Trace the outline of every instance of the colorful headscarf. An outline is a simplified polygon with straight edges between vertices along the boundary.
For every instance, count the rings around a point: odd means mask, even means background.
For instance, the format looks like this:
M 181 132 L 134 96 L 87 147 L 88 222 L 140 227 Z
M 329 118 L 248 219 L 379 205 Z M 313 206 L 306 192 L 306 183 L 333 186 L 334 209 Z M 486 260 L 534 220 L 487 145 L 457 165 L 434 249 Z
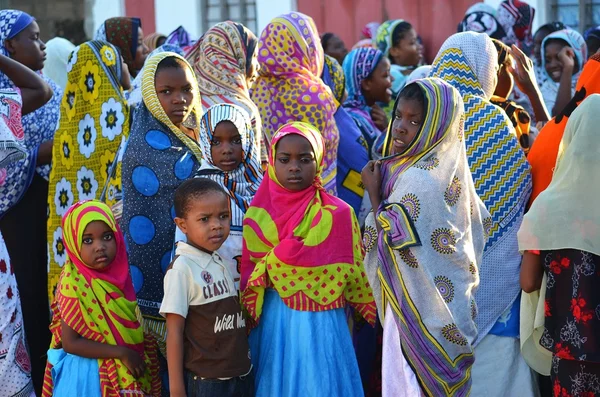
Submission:
M 254 131 L 251 127 L 249 118 L 244 109 L 232 104 L 219 104 L 209 108 L 201 119 L 200 143 L 205 161 L 202 165 L 199 174 L 215 181 L 221 185 L 228 193 L 232 202 L 231 209 L 232 214 L 231 221 L 231 226 L 241 231 L 243 218 L 262 180 L 262 169 L 260 163 L 260 152 L 254 137 Z M 241 137 L 242 145 L 242 161 L 236 170 L 229 172 L 221 171 L 213 162 L 211 151 L 215 128 L 221 121 L 228 121 L 234 124 Z
M 538 196 L 525 217 L 519 235 L 519 246 L 520 250 L 552 250 L 568 248 L 580 250 L 596 255 L 600 255 L 600 216 L 597 206 L 600 184 L 600 156 L 600 142 L 598 138 L 598 126 L 600 122 L 600 94 L 591 94 L 573 111 L 567 123 L 561 143 L 552 180 L 547 189 Z
M 120 162 L 113 166 L 123 141 L 129 136 L 129 110 L 120 84 L 121 66 L 119 51 L 115 46 L 103 41 L 90 41 L 77 47 L 71 54 L 67 65 L 68 81 L 61 105 L 61 122 L 54 141 L 52 154 L 53 164 L 49 180 L 48 203 L 49 207 L 48 230 L 48 242 L 52 244 L 49 253 L 49 295 L 51 299 L 62 267 L 67 260 L 62 239 L 61 219 L 72 204 L 83 200 L 102 199 L 111 205 L 115 204 L 121 193 Z
M 146 36 L 143 40 L 144 44 L 148 47 L 149 51 L 152 51 L 159 47 L 157 44 L 160 39 L 168 39 L 166 38 L 168 37 L 161 33 L 156 32 Z
M 52 140 L 59 124 L 61 99 L 64 91 L 54 82 L 45 76 L 41 75 L 44 80 L 53 90 L 53 97 L 43 106 L 21 118 L 24 133 L 23 144 L 27 151 L 27 156 L 19 161 L 10 163 L 4 168 L 0 168 L 0 217 L 11 208 L 19 202 L 29 187 L 36 173 L 47 180 L 50 173 L 50 165 L 36 166 L 38 148 L 41 143 Z M 34 18 L 25 12 L 14 10 L 0 10 L 0 53 L 6 56 L 10 56 L 5 46 L 5 41 L 14 37 L 33 22 Z M 6 74 L 0 72 L 0 90 L 6 90 L 13 91 L 17 89 L 13 83 Z
M 587 60 L 587 45 L 583 37 L 576 31 L 569 28 L 554 32 L 545 37 L 542 43 L 542 60 L 541 69 L 545 76 L 545 80 L 540 89 L 547 108 L 551 113 L 556 102 L 556 97 L 559 90 L 560 82 L 555 82 L 547 72 L 545 66 L 546 61 L 545 52 L 546 46 L 549 40 L 562 40 L 573 49 L 577 60 L 578 68 L 574 73 L 572 79 L 572 94 L 574 94 L 577 82 Z M 560 109 L 555 110 L 560 111 Z
M 263 125 L 263 134 L 269 141 L 280 127 L 289 121 L 303 121 L 316 127 L 323 135 L 325 142 L 325 167 L 323 175 L 324 185 L 328 192 L 335 194 L 336 188 L 336 176 L 339 133 L 334 118 L 337 105 L 331 91 L 320 79 L 324 65 L 324 53 L 315 23 L 312 18 L 297 12 L 279 16 L 272 20 L 262 32 L 258 46 L 258 60 L 261 68 L 251 94 L 252 99 L 258 106 Z
M 9 90 L 5 89 L 0 91 L 0 168 L 2 171 L 2 185 L 6 177 L 6 166 L 14 162 L 24 159 L 27 155 L 27 151 L 24 145 L 24 133 L 21 118 L 22 99 L 19 90 Z
M 492 216 L 491 228 L 480 271 L 481 284 L 476 297 L 480 311 L 476 319 L 479 333 L 477 343 L 487 334 L 497 320 L 513 303 L 520 293 L 519 274 L 521 258 L 517 245 L 517 234 L 531 190 L 531 178 L 529 166 L 517 139 L 511 123 L 504 112 L 489 102 L 496 85 L 498 62 L 498 53 L 491 39 L 485 34 L 465 32 L 453 35 L 443 44 L 432 67 L 431 76 L 442 78 L 460 91 L 465 104 L 465 140 L 469 164 L 477 192 Z
M 517 44 L 528 47 L 533 45 L 532 27 L 535 14 L 535 9 L 524 1 L 518 0 L 505 0 L 498 6 L 497 16 L 498 22 L 502 25 L 506 35 L 502 40 L 507 45 Z
M 469 32 L 483 33 L 493 38 L 501 40 L 506 36 L 504 29 L 498 21 L 496 17 L 497 14 L 495 9 L 489 5 L 482 2 L 480 3 L 476 3 L 467 10 L 464 18 L 458 26 L 457 32 Z
M 140 18 L 122 17 L 115 17 L 106 20 L 98 29 L 94 37 L 94 40 L 106 41 L 119 48 L 122 57 L 128 67 L 131 74 L 135 75 L 137 71 L 134 66 L 138 43 L 138 30 L 141 26 L 141 22 Z
M 532 166 L 533 186 L 533 191 L 531 197 L 530 206 L 540 193 L 546 189 L 551 182 L 559 150 L 560 142 L 561 142 L 567 121 L 572 113 L 585 98 L 592 94 L 600 94 L 600 54 L 595 54 L 585 65 L 577 83 L 576 92 L 569 104 L 552 120 L 546 124 L 539 134 L 534 143 L 528 156 L 528 160 Z
M 189 46 L 193 45 L 193 40 L 188 32 L 183 26 L 179 26 L 179 27 L 169 34 L 167 37 L 165 44 L 170 44 L 178 46 L 185 51 L 186 51 Z
M 258 40 L 254 34 L 242 24 L 226 21 L 218 24 L 209 29 L 195 45 L 186 53 L 186 58 L 193 67 L 197 77 L 204 111 L 217 104 L 224 103 L 230 103 L 242 107 L 250 116 L 257 148 L 260 143 L 262 136 L 262 124 L 258 108 L 251 99 L 247 76 L 256 60 L 256 52 Z
M 363 39 L 357 42 L 352 48 L 352 50 L 359 48 L 374 48 L 373 40 L 370 38 L 366 38 L 368 39 Z
M 57 349 L 62 347 L 62 336 L 61 323 L 63 322 L 84 338 L 104 344 L 123 346 L 137 352 L 148 365 L 143 378 L 136 379 L 119 359 L 98 359 L 101 393 L 102 397 L 133 396 L 143 393 L 155 396 L 160 395 L 160 382 L 156 349 L 144 335 L 143 329 L 136 316 L 137 303 L 129 271 L 126 250 L 122 234 L 109 207 L 101 202 L 93 200 L 74 204 L 65 214 L 62 225 L 64 243 L 68 258 L 64 266 L 52 308 L 53 318 L 50 328 L 53 336 L 50 348 Z M 87 226 L 94 221 L 100 221 L 106 223 L 114 233 L 117 249 L 116 256 L 111 264 L 100 272 L 85 265 L 80 255 L 84 232 Z M 52 366 L 48 363 L 44 381 L 43 396 L 51 396 L 53 387 Z
M 270 285 L 275 288 L 285 304 L 292 309 L 304 311 L 321 311 L 343 308 L 349 302 L 370 324 L 375 322 L 375 304 L 362 266 L 363 252 L 360 240 L 360 230 L 352 209 L 341 200 L 325 192 L 321 186 L 321 175 L 324 168 L 324 145 L 322 136 L 312 125 L 300 122 L 291 122 L 281 127 L 272 140 L 267 173 L 247 213 L 244 222 L 244 244 L 241 267 L 242 301 L 254 321 L 258 322 L 261 315 L 265 288 Z M 317 171 L 313 185 L 303 190 L 294 192 L 284 188 L 277 179 L 275 172 L 275 160 L 277 144 L 281 139 L 290 134 L 297 134 L 307 139 L 312 146 L 317 164 Z
M 413 69 L 417 65 L 399 65 L 394 63 L 390 56 L 390 51 L 393 46 L 393 37 L 395 29 L 401 24 L 407 24 L 409 23 L 401 19 L 385 21 L 377 30 L 377 35 L 374 41 L 375 46 L 387 57 L 389 57 L 392 62 L 391 69 L 391 74 L 393 78 L 392 85 L 392 99 L 394 100 L 405 84 L 407 79 L 406 71 Z M 385 110 L 389 118 L 394 104 L 392 101 L 384 110 Z
M 382 160 L 383 203 L 367 220 L 363 242 L 367 251 L 365 262 L 383 323 L 387 306 L 391 308 L 395 321 L 391 323 L 398 327 L 402 349 L 420 383 L 425 396 L 467 396 L 471 387 L 471 370 L 474 360 L 472 345 L 478 333 L 474 320 L 478 311 L 474 293 L 478 283 L 478 272 L 485 244 L 485 226 L 490 219 L 475 190 L 466 155 L 463 130 L 463 102 L 457 90 L 441 80 L 428 78 L 416 81 L 425 98 L 425 118 L 419 133 L 403 153 Z M 390 124 L 385 151 L 389 154 L 392 128 Z M 377 231 L 376 222 L 383 227 Z
M 373 38 L 373 42 L 376 48 L 378 48 L 386 57 L 389 56 L 390 51 L 393 46 L 393 40 L 392 40 L 394 31 L 399 24 L 406 22 L 401 19 L 396 19 L 394 20 L 389 20 L 380 25 L 377 29 L 377 34 Z
M 155 77 L 159 63 L 167 57 L 176 57 L 193 76 L 192 68 L 183 57 L 171 52 L 162 52 L 154 55 L 146 60 L 143 70 L 142 85 L 143 103 L 135 111 L 132 126 L 132 130 L 123 159 L 123 216 L 121 221 L 128 247 L 130 267 L 134 286 L 144 320 L 144 327 L 164 344 L 166 331 L 165 320 L 158 312 L 163 296 L 163 278 L 172 257 L 174 235 L 176 226 L 173 221 L 175 215 L 173 201 L 176 188 L 185 180 L 194 176 L 202 162 L 202 151 L 199 143 L 185 134 L 171 122 L 161 105 L 155 87 Z M 191 128 L 199 128 L 202 113 L 196 79 L 191 79 L 194 102 L 187 104 L 193 112 L 183 124 Z
M 376 22 L 371 22 L 366 24 L 363 28 L 361 32 L 365 39 L 372 39 L 376 37 L 378 29 L 381 25 L 380 23 Z
M 384 56 L 382 52 L 373 48 L 360 48 L 351 51 L 344 60 L 343 64 L 343 68 L 346 78 L 346 89 L 348 96 L 343 106 L 350 114 L 359 126 L 368 145 L 369 154 L 376 141 L 382 134 L 373 121 L 370 114 L 370 109 L 362 92 L 362 82 L 370 76 L 381 60 Z
M 366 141 L 357 125 L 345 109 L 339 106 L 334 116 L 340 135 L 338 151 L 338 165 L 336 181 L 338 196 L 352 207 L 361 225 L 366 215 L 361 214 L 364 193 L 365 189 L 361 177 L 361 171 L 369 160 Z M 323 80 L 335 94 L 337 102 L 341 103 L 345 93 L 345 76 L 342 68 L 334 58 L 326 55 L 323 76 Z

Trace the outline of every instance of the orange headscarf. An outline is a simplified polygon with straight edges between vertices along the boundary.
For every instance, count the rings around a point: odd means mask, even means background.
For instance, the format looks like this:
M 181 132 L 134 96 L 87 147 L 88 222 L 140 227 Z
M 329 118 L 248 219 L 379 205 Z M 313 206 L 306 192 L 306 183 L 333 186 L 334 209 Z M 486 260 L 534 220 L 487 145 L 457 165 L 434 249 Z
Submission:
M 552 120 L 541 130 L 530 151 L 528 157 L 532 169 L 533 185 L 533 190 L 530 198 L 529 207 L 540 193 L 546 189 L 551 182 L 560 144 L 562 139 L 567 121 L 571 114 L 580 103 L 588 96 L 595 93 L 600 94 L 600 54 L 596 54 L 586 63 L 577 83 L 575 95 L 566 107 Z

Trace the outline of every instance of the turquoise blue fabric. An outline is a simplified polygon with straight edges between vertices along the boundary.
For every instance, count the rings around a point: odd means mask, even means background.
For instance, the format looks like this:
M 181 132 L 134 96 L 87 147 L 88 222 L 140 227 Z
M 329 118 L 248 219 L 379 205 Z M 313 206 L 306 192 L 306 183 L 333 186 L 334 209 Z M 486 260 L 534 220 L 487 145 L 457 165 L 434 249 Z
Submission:
M 66 397 L 75 395 L 89 397 L 101 397 L 100 379 L 98 363 L 98 359 L 85 358 L 71 354 L 66 353 L 63 349 L 50 349 L 48 352 L 48 362 L 53 365 L 52 371 L 53 385 L 53 397 Z
M 255 379 L 256 397 L 269 396 L 289 397 L 294 396 L 341 396 L 348 397 L 364 395 L 359 371 L 345 315 L 344 308 L 320 312 L 297 311 L 286 306 L 274 289 L 267 289 L 265 293 L 263 311 L 258 327 L 251 331 L 249 339 L 253 365 L 256 375 Z

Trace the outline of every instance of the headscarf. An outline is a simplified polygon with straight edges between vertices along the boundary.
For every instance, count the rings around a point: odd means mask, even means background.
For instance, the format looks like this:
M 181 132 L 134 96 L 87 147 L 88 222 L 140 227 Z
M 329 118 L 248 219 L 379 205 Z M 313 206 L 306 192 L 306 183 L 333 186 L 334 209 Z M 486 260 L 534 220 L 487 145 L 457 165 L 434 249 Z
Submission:
M 165 42 L 167 38 L 168 37 L 161 33 L 155 32 L 143 38 L 143 40 L 144 44 L 148 47 L 149 51 L 152 51 L 159 47 L 157 44 L 160 39 L 165 39 Z
M 75 203 L 65 214 L 62 224 L 63 232 L 62 238 L 68 258 L 64 266 L 52 308 L 53 318 L 50 329 L 53 334 L 50 348 L 57 349 L 62 348 L 62 334 L 61 323 L 63 322 L 84 338 L 104 344 L 122 346 L 136 351 L 148 365 L 143 377 L 137 380 L 119 359 L 98 359 L 101 393 L 102 397 L 143 394 L 160 395 L 160 382 L 156 349 L 145 337 L 142 326 L 136 316 L 137 303 L 129 271 L 126 250 L 122 234 L 109 207 L 101 202 L 94 200 Z M 83 242 L 83 235 L 87 226 L 94 221 L 104 222 L 113 231 L 117 249 L 115 258 L 106 268 L 100 271 L 87 266 L 81 257 L 81 249 Z M 43 396 L 51 396 L 53 387 L 52 366 L 47 364 Z
M 535 9 L 524 1 L 518 0 L 504 0 L 499 5 L 497 13 L 497 19 L 502 26 L 505 32 L 505 36 L 502 40 L 506 45 L 518 44 L 521 46 L 531 47 L 533 44 L 532 27 L 535 14 Z
M 474 361 L 472 345 L 478 333 L 474 320 L 477 313 L 477 306 L 474 293 L 478 283 L 478 272 L 485 243 L 488 215 L 475 190 L 466 155 L 463 130 L 463 102 L 457 90 L 441 80 L 427 78 L 415 82 L 421 89 L 425 98 L 424 120 L 418 134 L 403 153 L 382 159 L 382 184 L 384 201 L 378 210 L 368 217 L 363 240 L 367 252 L 365 264 L 383 322 L 388 304 L 399 332 L 403 352 L 413 368 L 425 395 L 431 396 L 454 395 L 468 395 L 471 387 L 470 370 Z M 393 125 L 389 126 L 384 154 L 390 154 Z M 382 229 L 377 231 L 375 215 Z
M 200 143 L 205 161 L 202 165 L 199 174 L 215 181 L 221 185 L 229 195 L 231 200 L 231 210 L 232 214 L 231 221 L 232 226 L 237 227 L 241 232 L 242 220 L 262 180 L 262 169 L 260 165 L 260 152 L 254 137 L 254 131 L 251 127 L 248 115 L 241 107 L 230 104 L 219 104 L 209 108 L 201 119 Z M 242 161 L 236 169 L 230 172 L 224 172 L 213 163 L 211 151 L 215 128 L 223 121 L 228 121 L 234 124 L 241 137 L 242 145 Z
M 135 65 L 135 60 L 138 44 L 138 30 L 141 26 L 141 19 L 128 17 L 115 17 L 106 20 L 98 29 L 94 37 L 94 40 L 106 41 L 119 48 L 122 57 L 129 69 L 133 76 L 136 72 Z
M 395 29 L 401 24 L 406 24 L 409 23 L 401 19 L 387 21 L 380 25 L 377 31 L 377 35 L 374 39 L 375 47 L 379 49 L 386 57 L 390 57 L 390 51 L 393 46 L 393 37 Z M 391 74 L 393 78 L 392 87 L 392 97 L 394 100 L 405 84 L 408 76 L 404 74 L 405 71 L 413 69 L 417 65 L 399 65 L 392 63 L 391 70 Z M 385 110 L 389 118 L 389 113 L 393 107 L 393 103 Z
M 10 164 L 23 159 L 27 157 L 27 151 L 23 144 L 24 134 L 21 118 L 22 99 L 19 90 L 0 90 L 0 176 L 2 181 L 0 185 L 2 185 L 7 176 L 5 167 Z
M 269 142 L 277 130 L 286 123 L 292 121 L 302 121 L 313 125 L 323 135 L 325 142 L 325 167 L 323 175 L 324 186 L 329 193 L 336 194 L 336 176 L 339 133 L 334 118 L 337 105 L 331 92 L 320 78 L 324 65 L 324 53 L 315 23 L 312 18 L 297 12 L 293 12 L 274 18 L 262 32 L 258 46 L 258 61 L 261 68 L 251 94 L 253 100 L 259 109 L 263 125 L 263 133 Z
M 543 127 L 535 141 L 528 156 L 528 160 L 532 166 L 533 186 L 533 191 L 531 196 L 530 205 L 532 204 L 539 194 L 547 188 L 551 181 L 560 145 L 567 121 L 572 113 L 583 100 L 588 96 L 592 94 L 600 94 L 600 54 L 595 54 L 585 65 L 577 83 L 576 92 L 569 104 L 554 118 Z
M 457 31 L 459 32 L 470 32 L 483 33 L 493 38 L 501 40 L 506 36 L 504 29 L 498 21 L 496 17 L 497 14 L 495 9 L 489 5 L 482 2 L 473 5 L 466 11 L 465 16 L 459 25 Z
M 193 74 L 191 67 L 183 57 L 171 52 L 158 53 L 147 59 L 143 70 L 142 85 L 143 103 L 135 111 L 132 126 L 132 130 L 123 159 L 123 217 L 121 221 L 127 241 L 131 273 L 141 312 L 144 317 L 144 328 L 155 336 L 164 347 L 166 328 L 164 319 L 159 313 L 160 304 L 163 298 L 163 278 L 172 257 L 174 235 L 176 226 L 173 221 L 175 215 L 173 203 L 175 190 L 183 181 L 192 177 L 200 167 L 202 160 L 202 149 L 196 141 L 185 134 L 170 121 L 159 101 L 154 83 L 159 62 L 168 57 L 176 57 Z M 192 91 L 194 95 L 194 101 L 188 105 L 192 110 L 192 115 L 183 123 L 190 128 L 199 128 L 201 113 L 200 100 L 196 80 L 192 79 Z
M 340 135 L 338 151 L 338 165 L 336 181 L 338 196 L 352 207 L 362 227 L 366 214 L 361 213 L 362 206 L 365 189 L 361 177 L 361 171 L 369 160 L 366 141 L 357 125 L 345 109 L 339 106 L 334 116 Z M 337 102 L 341 103 L 345 94 L 345 76 L 342 68 L 334 58 L 326 55 L 325 60 L 325 66 L 322 79 L 329 87 L 334 94 Z
M 38 148 L 41 143 L 52 140 L 59 124 L 60 112 L 60 106 L 63 90 L 55 83 L 46 77 L 41 75 L 44 80 L 53 90 L 53 96 L 45 105 L 22 117 L 22 125 L 24 133 L 23 144 L 27 151 L 27 156 L 19 161 L 8 164 L 6 168 L 0 169 L 0 197 L 0 217 L 19 202 L 29 187 L 36 173 L 47 180 L 50 173 L 50 165 L 36 166 Z M 0 54 L 10 56 L 5 46 L 5 41 L 14 37 L 33 22 L 34 18 L 24 12 L 15 10 L 0 10 Z M 17 89 L 13 83 L 6 74 L 0 72 L 0 90 L 6 90 L 13 91 Z
M 361 32 L 364 38 L 367 39 L 373 39 L 377 34 L 378 28 L 379 28 L 381 24 L 377 22 L 371 22 L 366 24 L 363 28 Z
M 432 67 L 431 76 L 442 78 L 460 91 L 465 104 L 465 140 L 468 159 L 476 190 L 492 217 L 489 239 L 486 246 L 480 271 L 481 286 L 475 295 L 480 312 L 476 318 L 479 334 L 476 344 L 485 337 L 496 321 L 513 303 L 520 293 L 519 274 L 521 259 L 517 244 L 517 234 L 531 190 L 531 176 L 526 157 L 521 149 L 510 121 L 504 112 L 489 102 L 496 86 L 498 62 L 498 54 L 491 39 L 485 34 L 466 32 L 453 35 L 443 44 Z
M 193 45 L 193 40 L 188 32 L 183 26 L 179 26 L 179 27 L 169 34 L 167 37 L 165 44 L 170 44 L 178 46 L 185 51 L 186 51 L 189 46 Z
M 414 70 L 408 77 L 406 83 L 406 85 L 416 81 L 416 80 L 426 78 L 428 77 L 431 70 L 431 65 L 423 65 Z
M 224 103 L 231 103 L 239 106 L 249 114 L 254 131 L 253 135 L 256 140 L 255 146 L 259 148 L 262 136 L 262 124 L 258 108 L 251 99 L 247 76 L 256 60 L 256 52 L 258 40 L 254 34 L 242 24 L 226 21 L 218 24 L 209 29 L 195 45 L 186 53 L 186 58 L 193 67 L 197 77 L 204 111 L 217 104 Z
M 122 65 L 119 61 L 119 51 L 115 46 L 103 41 L 89 41 L 75 48 L 71 55 L 67 66 L 68 80 L 61 106 L 61 125 L 56 134 L 52 149 L 53 165 L 50 175 L 48 197 L 49 212 L 48 225 L 48 242 L 52 244 L 49 253 L 49 295 L 51 300 L 62 267 L 67 259 L 62 239 L 61 219 L 72 204 L 78 201 L 97 199 L 105 200 L 109 205 L 115 204 L 122 192 L 120 162 L 113 166 L 117 158 L 119 149 L 129 134 L 129 109 L 125 100 L 120 83 Z
M 352 50 L 359 48 L 374 48 L 373 41 L 371 38 L 366 38 L 368 39 L 363 39 L 358 41 L 352 48 Z
M 541 87 L 541 93 L 547 108 L 551 112 L 554 107 L 560 84 L 559 82 L 554 82 L 545 69 L 545 52 L 546 46 L 549 40 L 554 40 L 558 39 L 567 43 L 574 51 L 578 66 L 578 70 L 574 72 L 572 79 L 572 94 L 574 94 L 576 85 L 581 72 L 587 60 L 587 46 L 583 37 L 576 31 L 568 28 L 563 30 L 557 31 L 550 34 L 543 40 L 542 47 L 542 63 L 541 68 L 546 78 Z
M 600 40 L 600 25 L 598 26 L 596 26 L 588 28 L 584 33 L 584 38 L 586 41 L 591 38 L 596 38 L 594 39 Z
M 363 81 L 370 76 L 383 57 L 383 53 L 379 50 L 372 48 L 360 48 L 351 51 L 344 60 L 343 64 L 343 68 L 346 79 L 346 89 L 348 96 L 342 107 L 347 110 L 358 125 L 368 145 L 369 154 L 370 153 L 376 141 L 382 134 L 373 121 L 370 114 L 370 109 L 363 94 L 361 85 Z
M 519 246 L 521 250 L 537 250 L 576 249 L 600 256 L 600 218 L 597 206 L 600 184 L 600 156 L 600 143 L 598 139 L 598 126 L 600 122 L 600 94 L 591 94 L 574 110 L 566 124 L 565 132 L 561 142 L 552 181 L 546 190 L 539 195 L 524 218 L 519 235 Z
M 142 68 L 131 84 L 131 89 L 127 92 L 125 94 L 128 103 L 132 108 L 138 105 L 143 102 L 142 91 L 142 84 L 143 72 L 144 68 Z M 177 54 L 183 57 L 184 53 L 180 47 L 170 44 L 163 44 L 163 45 L 155 49 L 148 55 L 147 59 L 149 59 L 153 56 L 159 53 L 166 52 L 172 52 Z
M 541 60 L 539 63 L 535 57 L 533 59 L 534 67 L 536 74 L 536 80 L 540 88 L 547 78 L 547 74 L 545 70 L 541 65 Z M 534 37 L 541 31 L 548 31 L 548 34 L 561 30 L 568 28 L 561 22 L 552 22 L 541 26 L 537 30 L 534 35 Z M 542 46 L 541 55 L 543 58 L 543 48 Z
M 44 62 L 43 74 L 55 82 L 56 82 L 59 87 L 64 90 L 67 83 L 67 65 L 71 52 L 75 49 L 75 45 L 68 40 L 60 37 L 56 37 L 46 42 L 46 53 L 47 57 L 45 63 Z
M 324 143 L 321 134 L 310 124 L 299 122 L 291 122 L 281 127 L 272 139 L 267 173 L 244 219 L 244 244 L 241 267 L 242 302 L 256 323 L 261 315 L 265 288 L 269 285 L 275 288 L 285 304 L 295 310 L 315 312 L 343 308 L 348 303 L 373 325 L 375 318 L 375 304 L 362 265 L 363 252 L 360 242 L 360 229 L 351 208 L 341 200 L 325 192 L 321 185 L 321 177 L 324 166 Z M 281 139 L 290 134 L 300 135 L 309 141 L 313 149 L 317 165 L 317 172 L 312 185 L 302 191 L 290 191 L 282 186 L 275 173 L 275 160 L 277 144 Z

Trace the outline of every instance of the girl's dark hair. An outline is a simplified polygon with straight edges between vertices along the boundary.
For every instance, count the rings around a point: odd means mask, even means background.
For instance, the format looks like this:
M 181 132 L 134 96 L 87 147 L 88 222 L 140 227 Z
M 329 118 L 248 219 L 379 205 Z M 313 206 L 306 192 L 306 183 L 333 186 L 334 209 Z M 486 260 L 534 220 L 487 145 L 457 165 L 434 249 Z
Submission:
M 184 69 L 186 67 L 184 61 L 183 61 L 179 58 L 173 56 L 169 56 L 160 61 L 158 65 L 157 66 L 156 73 L 163 69 L 170 68 Z
M 400 42 L 405 36 L 413 27 L 412 26 L 409 22 L 404 21 L 400 23 L 399 23 L 394 29 L 392 33 L 392 45 L 393 47 L 397 46 Z
M 208 178 L 195 178 L 189 179 L 179 185 L 175 192 L 174 201 L 175 217 L 184 218 L 191 207 L 191 203 L 195 200 L 199 200 L 208 193 L 214 192 L 224 194 L 227 198 L 227 194 L 220 184 Z
M 571 47 L 571 46 L 568 42 L 563 39 L 557 38 L 551 38 L 546 41 L 544 46 L 542 55 L 543 55 L 545 59 L 545 48 L 548 44 L 555 43 L 563 45 L 563 47 L 566 46 Z M 574 67 L 573 74 L 579 73 L 580 69 L 579 60 L 576 55 L 574 58 Z
M 562 23 L 557 21 L 558 22 L 553 22 L 545 24 L 538 28 L 534 35 L 534 36 L 542 32 L 547 32 L 546 36 L 547 35 L 554 32 L 561 30 L 563 30 L 567 28 L 567 26 Z
M 418 84 L 413 82 L 413 83 L 409 84 L 402 89 L 398 96 L 396 105 L 401 97 L 406 100 L 413 100 L 419 102 L 424 110 L 426 103 L 426 99 L 422 89 Z
M 321 37 L 321 43 L 324 50 L 327 48 L 328 43 L 335 35 L 336 34 L 329 32 L 325 32 Z

